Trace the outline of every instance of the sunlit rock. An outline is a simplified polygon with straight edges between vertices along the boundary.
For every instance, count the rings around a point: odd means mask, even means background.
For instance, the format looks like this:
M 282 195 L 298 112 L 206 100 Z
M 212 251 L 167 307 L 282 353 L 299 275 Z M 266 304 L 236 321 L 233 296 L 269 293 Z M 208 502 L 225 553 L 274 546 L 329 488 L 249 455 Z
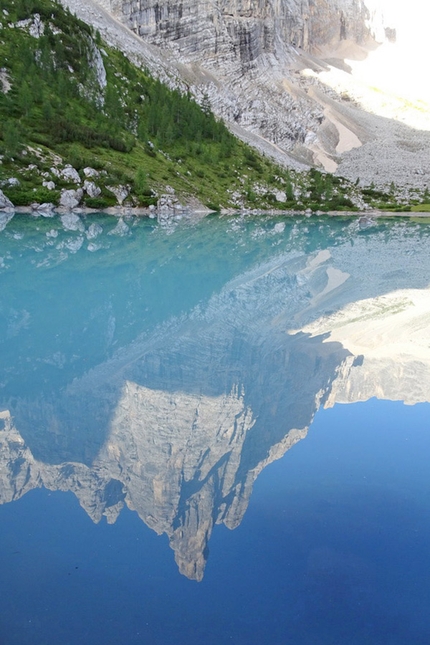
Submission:
M 94 198 L 98 197 L 101 193 L 101 189 L 93 182 L 85 179 L 84 184 L 84 188 L 85 192 L 90 196 L 88 197 Z
M 73 209 L 79 205 L 83 196 L 83 192 L 81 188 L 76 190 L 71 189 L 69 190 L 63 190 L 60 197 L 60 206 L 61 206 L 67 209 Z
M 77 170 L 70 165 L 66 165 L 61 171 L 61 176 L 67 181 L 69 181 L 73 183 L 79 184 L 81 183 L 81 179 Z
M 127 187 L 123 186 L 106 186 L 107 189 L 114 194 L 116 198 L 119 205 L 121 205 L 128 196 L 129 194 L 129 190 Z
M 430 97 L 426 83 L 422 82 L 421 60 L 425 59 L 426 27 L 429 11 L 424 3 L 414 0 L 407 11 L 389 0 L 348 0 L 312 1 L 284 0 L 272 3 L 240 2 L 236 0 L 218 0 L 214 3 L 143 0 L 139 3 L 126 0 L 98 0 L 98 4 L 112 13 L 114 18 L 79 0 L 62 0 L 105 34 L 111 44 L 120 48 L 169 84 L 188 89 L 203 104 L 209 104 L 216 115 L 224 119 L 235 134 L 282 164 L 299 169 L 313 165 L 367 185 L 373 183 L 385 188 L 393 182 L 407 190 L 424 189 L 429 182 L 430 152 Z M 131 31 L 140 36 L 140 43 Z

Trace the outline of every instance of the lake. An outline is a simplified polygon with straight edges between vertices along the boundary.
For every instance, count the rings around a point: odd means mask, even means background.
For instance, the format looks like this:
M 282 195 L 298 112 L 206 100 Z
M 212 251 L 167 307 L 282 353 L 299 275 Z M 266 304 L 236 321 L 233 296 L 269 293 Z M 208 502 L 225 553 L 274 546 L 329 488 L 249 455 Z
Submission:
M 334 217 L 211 216 L 197 221 L 118 218 L 103 215 L 39 217 L 0 214 L 0 589 L 0 642 L 4 645 L 244 644 L 341 645 L 427 645 L 430 641 L 430 494 L 430 221 L 416 218 L 377 219 Z

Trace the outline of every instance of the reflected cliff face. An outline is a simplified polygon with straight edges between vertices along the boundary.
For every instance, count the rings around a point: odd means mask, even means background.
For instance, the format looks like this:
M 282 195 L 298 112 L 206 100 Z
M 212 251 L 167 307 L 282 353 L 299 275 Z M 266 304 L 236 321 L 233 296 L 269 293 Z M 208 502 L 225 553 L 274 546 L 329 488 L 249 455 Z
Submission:
M 11 502 L 36 487 L 74 492 L 90 518 L 114 523 L 125 504 L 158 534 L 167 533 L 181 574 L 201 581 L 208 554 L 208 542 L 216 522 L 234 529 L 243 519 L 255 479 L 264 467 L 305 437 L 318 407 L 377 397 L 415 402 L 428 400 L 430 379 L 428 262 L 429 225 L 410 221 L 378 223 L 362 230 L 355 220 L 304 220 L 210 219 L 194 225 L 179 223 L 164 229 L 148 222 L 130 221 L 126 237 L 112 235 L 117 223 L 106 218 L 98 223 L 97 246 L 92 237 L 95 221 L 85 220 L 72 232 L 58 220 L 25 221 L 17 217 L 7 223 L 1 239 L 3 292 L 1 297 L 2 353 L 0 503 Z

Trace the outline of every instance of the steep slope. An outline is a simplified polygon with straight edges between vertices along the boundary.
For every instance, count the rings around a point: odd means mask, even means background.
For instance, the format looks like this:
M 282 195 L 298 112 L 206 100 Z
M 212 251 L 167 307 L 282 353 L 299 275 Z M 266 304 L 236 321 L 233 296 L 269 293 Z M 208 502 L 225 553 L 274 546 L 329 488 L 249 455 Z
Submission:
M 395 11 L 396 4 L 374 0 L 337 0 L 254 2 L 218 0 L 214 3 L 202 2 L 127 2 L 99 0 L 100 4 L 141 37 L 147 61 L 149 51 L 157 51 L 163 62 L 159 69 L 170 69 L 171 82 L 186 82 L 198 98 L 207 93 L 215 113 L 222 117 L 236 134 L 287 165 L 313 164 L 369 185 L 388 186 L 392 181 L 408 188 L 425 188 L 429 182 L 428 172 L 430 144 L 428 106 L 416 92 L 423 84 L 416 74 L 412 102 L 410 78 L 424 53 L 419 24 L 425 22 L 426 8 L 417 3 L 410 12 Z M 120 28 L 95 9 L 79 0 L 66 0 L 67 4 L 83 16 L 112 32 Z M 136 40 L 130 39 L 122 45 L 132 55 L 140 49 Z M 389 76 L 396 80 L 397 92 L 385 82 Z M 411 43 L 416 32 L 415 47 L 402 46 L 406 42 Z
M 154 206 L 163 193 L 168 193 L 170 202 L 175 201 L 171 194 L 177 191 L 179 201 L 195 197 L 210 207 L 243 205 L 250 202 L 257 206 L 271 206 L 285 178 L 278 177 L 283 171 L 239 142 L 211 112 L 208 106 L 199 107 L 189 93 L 172 89 L 134 65 L 117 50 L 108 47 L 95 30 L 50 0 L 2 1 L 0 17 L 1 32 L 0 55 L 3 62 L 0 78 L 0 186 L 15 206 L 46 202 L 69 207 L 85 204 L 90 207 L 101 208 L 125 202 L 132 206 Z M 256 199 L 249 200 L 248 195 L 257 182 L 261 188 Z

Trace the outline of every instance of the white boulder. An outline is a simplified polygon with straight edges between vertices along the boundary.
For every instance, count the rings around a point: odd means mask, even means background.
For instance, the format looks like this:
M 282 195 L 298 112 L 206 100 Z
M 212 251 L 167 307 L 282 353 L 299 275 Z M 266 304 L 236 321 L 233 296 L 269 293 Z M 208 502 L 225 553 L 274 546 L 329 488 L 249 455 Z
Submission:
M 99 175 L 98 171 L 93 168 L 89 167 L 87 167 L 83 169 L 83 170 L 85 177 L 90 178 L 97 178 Z
M 83 194 L 82 189 L 74 190 L 70 189 L 68 190 L 63 190 L 60 197 L 60 205 L 65 208 L 72 209 L 78 206 L 82 198 Z
M 70 165 L 66 165 L 61 171 L 61 176 L 67 181 L 74 182 L 72 183 L 80 184 L 81 180 L 79 174 L 75 168 L 74 168 Z
M 129 190 L 124 186 L 119 185 L 121 186 L 106 186 L 107 189 L 114 194 L 117 200 L 119 205 L 121 205 L 128 196 L 129 194 Z
M 94 198 L 98 197 L 101 193 L 101 189 L 93 182 L 85 179 L 84 184 L 84 188 L 85 192 L 90 196 L 88 197 Z

